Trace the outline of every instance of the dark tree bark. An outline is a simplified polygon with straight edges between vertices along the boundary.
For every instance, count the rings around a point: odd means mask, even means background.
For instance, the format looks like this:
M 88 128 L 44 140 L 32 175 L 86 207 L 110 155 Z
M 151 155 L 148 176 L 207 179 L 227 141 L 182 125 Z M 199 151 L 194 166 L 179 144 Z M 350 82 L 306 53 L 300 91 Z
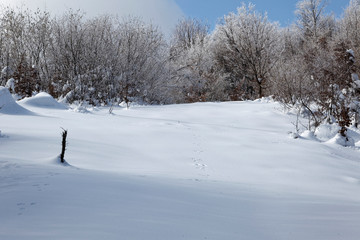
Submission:
M 66 147 L 67 130 L 64 130 L 62 134 L 62 148 L 60 156 L 61 163 L 65 163 L 64 157 L 65 153 Z

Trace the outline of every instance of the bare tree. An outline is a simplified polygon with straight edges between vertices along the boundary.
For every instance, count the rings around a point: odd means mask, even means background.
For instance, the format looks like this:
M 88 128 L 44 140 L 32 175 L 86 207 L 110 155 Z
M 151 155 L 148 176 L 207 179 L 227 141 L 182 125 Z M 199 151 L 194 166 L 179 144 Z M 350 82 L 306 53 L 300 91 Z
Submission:
M 48 51 L 52 38 L 51 19 L 49 13 L 38 10 L 34 12 L 28 12 L 26 15 L 26 25 L 25 29 L 26 33 L 24 43 L 25 47 L 29 60 L 29 65 L 38 70 L 39 83 L 39 87 L 43 90 L 49 91 L 51 87 L 50 78 L 51 80 L 51 73 L 49 72 L 48 59 L 49 61 Z
M 157 90 L 157 86 L 162 79 L 163 75 L 165 59 L 164 50 L 165 44 L 162 33 L 154 26 L 146 24 L 138 18 L 131 17 L 120 22 L 119 25 L 116 36 L 118 40 L 117 44 L 116 53 L 119 56 L 116 63 L 116 71 L 117 80 L 120 86 L 120 93 L 123 100 L 128 106 L 131 101 L 136 100 L 151 103 L 158 101 L 155 92 Z
M 298 17 L 297 25 L 301 30 L 305 36 L 305 37 L 310 38 L 317 39 L 322 36 L 331 34 L 334 28 L 334 17 L 331 15 L 325 15 L 325 9 L 328 3 L 328 0 L 302 0 L 297 3 L 297 8 L 296 13 Z
M 345 10 L 344 13 L 344 17 L 338 21 L 338 33 L 337 38 L 341 41 L 348 42 L 352 50 L 354 51 L 355 55 L 359 55 L 360 53 L 360 1 L 358 0 L 350 0 L 349 4 Z
M 243 80 L 244 83 L 247 80 L 254 83 L 257 90 L 257 97 L 264 97 L 264 90 L 266 84 L 270 79 L 270 74 L 277 61 L 280 52 L 278 39 L 279 33 L 277 24 L 269 22 L 266 13 L 264 15 L 255 11 L 255 7 L 252 3 L 247 6 L 244 3 L 238 10 L 236 14 L 232 13 L 224 17 L 224 22 L 216 28 L 215 38 L 219 45 L 215 49 L 218 63 L 223 65 L 224 71 L 232 75 L 235 81 Z M 244 87 L 249 90 L 249 85 Z M 232 86 L 236 88 L 237 86 Z
M 59 86 L 58 87 L 66 92 L 71 91 L 71 100 L 77 99 L 80 100 L 84 100 L 85 91 L 87 91 L 86 87 L 84 87 L 84 82 L 86 81 L 83 77 L 85 70 L 85 54 L 84 43 L 86 30 L 82 19 L 84 15 L 79 11 L 70 10 L 61 17 L 52 21 L 53 37 L 50 50 L 52 65 L 51 63 L 53 77 L 57 78 Z
M 0 20 L 0 36 L 1 52 L 0 56 L 1 62 L 1 66 L 4 75 L 3 84 L 10 78 L 21 61 L 25 60 L 27 61 L 29 59 L 22 59 L 25 54 L 26 56 L 25 42 L 25 38 L 26 34 L 25 30 L 26 26 L 26 22 L 25 19 L 26 13 L 20 9 L 12 9 L 8 7 L 2 10 Z
M 209 96 L 209 92 L 210 82 L 214 83 L 214 78 L 211 70 L 212 66 L 212 61 L 210 49 L 210 45 L 209 28 L 207 24 L 196 19 L 192 19 L 188 18 L 180 21 L 177 25 L 174 32 L 170 49 L 170 57 L 171 77 L 174 87 L 173 91 L 177 92 L 178 102 L 191 102 L 206 101 Z
M 208 35 L 209 30 L 209 26 L 205 23 L 197 19 L 191 18 L 180 20 L 175 29 L 172 38 L 172 42 L 170 51 L 171 59 L 175 59 L 185 51 L 196 45 L 200 45 L 204 43 L 205 39 Z

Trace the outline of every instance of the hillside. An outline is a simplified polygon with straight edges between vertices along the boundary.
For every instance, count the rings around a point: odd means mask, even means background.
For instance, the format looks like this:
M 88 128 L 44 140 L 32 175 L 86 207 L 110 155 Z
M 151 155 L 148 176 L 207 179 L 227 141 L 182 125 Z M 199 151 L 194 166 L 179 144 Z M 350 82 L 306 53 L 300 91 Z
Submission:
M 280 240 L 302 240 L 306 239 L 327 240 L 337 239 L 356 240 L 360 234 L 360 154 L 360 132 L 354 129 L 350 133 L 355 142 L 355 147 L 345 148 L 333 142 L 336 133 L 324 129 L 318 137 L 305 134 L 296 140 L 290 136 L 296 116 L 283 112 L 280 104 L 265 99 L 256 101 L 224 103 L 204 103 L 162 106 L 134 106 L 129 109 L 118 107 L 110 115 L 107 108 L 68 108 L 54 101 L 49 95 L 43 94 L 18 102 L 11 102 L 6 95 L 0 95 L 0 102 L 10 103 L 15 112 L 5 106 L 0 112 L 0 239 L 120 239 L 135 240 L 184 239 L 188 240 L 211 239 Z M 68 145 L 65 157 L 70 166 L 64 166 L 58 163 L 61 146 L 61 127 L 68 130 Z

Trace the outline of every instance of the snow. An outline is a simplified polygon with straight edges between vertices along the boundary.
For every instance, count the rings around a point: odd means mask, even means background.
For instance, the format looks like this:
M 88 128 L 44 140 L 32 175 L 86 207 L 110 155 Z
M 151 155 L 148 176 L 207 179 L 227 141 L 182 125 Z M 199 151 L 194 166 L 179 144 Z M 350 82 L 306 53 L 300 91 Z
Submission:
M 304 131 L 301 135 L 302 138 L 309 140 L 320 140 L 315 136 L 314 132 L 312 132 L 308 130 Z
M 328 140 L 335 138 L 338 133 L 340 129 L 340 128 L 338 125 L 334 124 L 322 124 L 317 128 L 315 132 L 315 136 L 320 140 L 325 142 L 326 141 L 330 141 Z
M 355 55 L 355 53 L 353 49 L 350 49 L 345 52 L 349 53 L 353 58 Z
M 360 80 L 358 74 L 354 73 L 352 73 L 351 76 L 353 81 L 356 82 Z
M 20 104 L 25 106 L 29 106 L 41 108 L 61 109 L 68 109 L 66 106 L 56 101 L 52 96 L 47 93 L 43 92 L 42 92 L 40 93 L 39 93 L 33 97 L 22 99 L 24 100 L 19 101 Z
M 15 79 L 14 78 L 10 78 L 7 82 L 5 86 L 7 88 L 10 90 L 14 91 L 15 89 Z
M 8 136 L 0 139 L 0 239 L 129 239 L 133 240 L 184 239 L 243 239 L 250 240 L 357 239 L 360 233 L 360 181 L 359 130 L 351 129 L 351 135 L 357 146 L 343 147 L 330 141 L 336 135 L 334 126 L 323 127 L 315 133 L 305 132 L 296 139 L 290 138 L 288 134 L 294 127 L 295 115 L 283 113 L 279 104 L 265 99 L 252 102 L 204 103 L 162 106 L 137 106 L 126 109 L 117 106 L 110 115 L 107 107 L 88 109 L 85 113 L 34 103 L 41 95 L 20 102 L 22 106 L 36 114 L 19 116 L 0 112 L 2 134 Z M 68 145 L 65 157 L 69 165 L 61 165 L 58 158 L 61 148 L 61 127 L 68 130 Z M 9 100 L 7 94 L 0 101 Z M 52 98 L 44 96 L 51 103 Z
M 355 143 L 353 139 L 351 138 L 346 138 L 340 134 L 339 133 L 334 136 L 336 137 L 334 137 L 328 141 L 328 143 L 337 144 L 343 146 L 355 146 Z
M 1 74 L 4 76 L 11 75 L 15 72 L 8 66 L 6 67 L 4 67 L 1 72 Z
M 30 111 L 22 107 L 16 103 L 9 91 L 8 88 L 2 87 L 0 85 L 0 113 L 4 114 L 19 115 L 30 115 L 34 114 Z
M 360 80 L 357 80 L 353 82 L 355 83 L 355 86 L 354 86 L 356 89 L 359 89 L 360 88 Z M 357 75 L 356 75 L 357 76 Z M 357 78 L 358 78 L 358 77 Z

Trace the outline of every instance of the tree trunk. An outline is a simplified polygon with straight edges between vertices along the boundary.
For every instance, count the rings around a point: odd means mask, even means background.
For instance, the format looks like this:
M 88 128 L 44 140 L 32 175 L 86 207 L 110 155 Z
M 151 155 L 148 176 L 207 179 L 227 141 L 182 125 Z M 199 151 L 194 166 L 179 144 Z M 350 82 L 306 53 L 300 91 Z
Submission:
M 262 81 L 257 80 L 256 83 L 257 81 L 258 87 L 258 98 L 262 98 L 263 96 L 263 92 Z

